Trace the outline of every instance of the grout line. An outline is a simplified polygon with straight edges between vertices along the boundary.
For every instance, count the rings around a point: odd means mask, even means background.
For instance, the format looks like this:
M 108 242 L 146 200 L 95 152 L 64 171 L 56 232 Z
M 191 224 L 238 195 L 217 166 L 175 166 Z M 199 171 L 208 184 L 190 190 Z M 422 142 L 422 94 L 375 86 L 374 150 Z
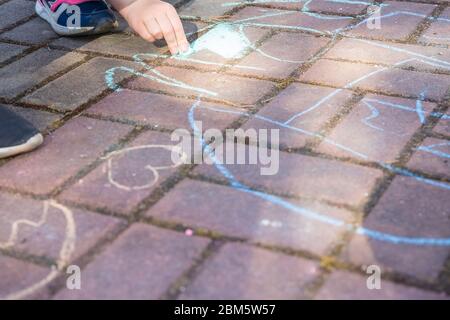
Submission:
M 30 21 L 34 18 L 38 16 L 37 15 L 36 13 L 32 13 L 30 16 L 26 17 L 15 22 L 0 29 L 0 35 L 15 28 L 24 24 Z M 12 2 L 12 0 L 10 1 L 6 1 L 8 2 Z
M 198 277 L 203 266 L 209 260 L 216 256 L 225 243 L 225 242 L 218 240 L 212 240 L 203 251 L 200 255 L 188 269 L 172 283 L 163 295 L 158 300 L 177 300 L 186 288 Z
M 439 5 L 434 9 L 432 13 L 431 13 L 421 21 L 417 27 L 415 31 L 414 31 L 407 37 L 407 41 L 413 43 L 418 43 L 419 38 L 421 37 L 431 25 L 433 21 L 432 17 L 433 18 L 437 18 L 444 11 L 447 6 L 448 5 L 442 4 L 440 5 Z

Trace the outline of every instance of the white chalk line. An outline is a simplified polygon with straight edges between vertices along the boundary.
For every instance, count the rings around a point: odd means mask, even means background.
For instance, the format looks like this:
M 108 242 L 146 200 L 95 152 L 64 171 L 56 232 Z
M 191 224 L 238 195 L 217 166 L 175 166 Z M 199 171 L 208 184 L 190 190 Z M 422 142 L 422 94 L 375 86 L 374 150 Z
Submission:
M 12 225 L 10 236 L 6 242 L 0 243 L 0 248 L 5 249 L 11 249 L 16 244 L 21 226 L 24 225 L 30 226 L 34 228 L 38 228 L 45 224 L 48 220 L 49 208 L 53 207 L 59 210 L 63 214 L 66 223 L 65 227 L 64 238 L 59 254 L 56 265 L 51 267 L 51 271 L 41 280 L 25 288 L 10 294 L 5 297 L 6 300 L 14 300 L 26 298 L 45 286 L 57 277 L 69 264 L 71 256 L 75 250 L 76 238 L 76 223 L 72 211 L 68 208 L 60 204 L 54 200 L 46 200 L 43 205 L 43 214 L 37 222 L 27 219 L 22 219 L 15 221 Z

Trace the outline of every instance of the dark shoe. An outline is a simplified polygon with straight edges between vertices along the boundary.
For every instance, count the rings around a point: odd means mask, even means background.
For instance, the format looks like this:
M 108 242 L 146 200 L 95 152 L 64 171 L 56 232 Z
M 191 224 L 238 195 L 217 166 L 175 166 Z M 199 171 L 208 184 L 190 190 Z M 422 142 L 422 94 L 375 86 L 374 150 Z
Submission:
M 36 148 L 43 143 L 43 137 L 35 127 L 26 120 L 4 107 L 0 106 L 0 158 L 4 158 L 9 157 L 30 151 Z

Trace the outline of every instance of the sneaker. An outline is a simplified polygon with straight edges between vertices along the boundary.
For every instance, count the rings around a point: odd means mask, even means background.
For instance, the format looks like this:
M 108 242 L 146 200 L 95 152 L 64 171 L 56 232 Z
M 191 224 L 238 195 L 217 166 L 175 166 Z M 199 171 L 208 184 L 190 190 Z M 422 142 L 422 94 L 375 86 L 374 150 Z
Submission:
M 43 141 L 43 137 L 34 126 L 27 121 L 6 108 L 0 106 L 0 159 L 16 155 L 30 151 L 41 145 Z
M 35 7 L 36 13 L 50 24 L 52 28 L 57 34 L 65 36 L 88 35 L 104 33 L 118 29 L 118 22 L 113 12 L 110 8 L 107 3 L 102 0 L 37 0 Z

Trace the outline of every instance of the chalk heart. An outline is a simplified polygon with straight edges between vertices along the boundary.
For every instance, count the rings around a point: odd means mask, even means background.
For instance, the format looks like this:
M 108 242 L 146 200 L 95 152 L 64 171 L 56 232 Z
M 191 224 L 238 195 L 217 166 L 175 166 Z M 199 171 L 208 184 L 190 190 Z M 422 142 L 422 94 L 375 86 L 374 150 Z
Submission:
M 53 200 L 43 201 L 42 206 L 34 206 L 27 210 L 20 212 L 8 210 L 4 211 L 0 209 L 1 218 L 0 233 L 8 235 L 6 238 L 0 238 L 0 249 L 7 250 L 13 250 L 17 252 L 24 252 L 38 256 L 45 256 L 51 258 L 56 262 L 43 277 L 32 283 L 25 284 L 21 283 L 21 287 L 13 288 L 14 292 L 8 292 L 6 296 L 0 296 L 0 299 L 22 299 L 28 297 L 46 285 L 62 272 L 69 263 L 75 249 L 76 235 L 76 226 L 72 211 L 68 208 L 60 204 Z M 4 207 L 8 209 L 8 204 Z
M 127 148 L 117 151 L 111 153 L 105 157 L 106 161 L 103 168 L 107 175 L 110 184 L 119 189 L 126 191 L 133 191 L 147 189 L 151 187 L 157 183 L 160 177 L 161 172 L 177 167 L 185 162 L 186 157 L 177 146 L 169 145 L 144 145 Z M 175 163 L 172 160 L 172 152 L 179 154 L 179 161 Z

